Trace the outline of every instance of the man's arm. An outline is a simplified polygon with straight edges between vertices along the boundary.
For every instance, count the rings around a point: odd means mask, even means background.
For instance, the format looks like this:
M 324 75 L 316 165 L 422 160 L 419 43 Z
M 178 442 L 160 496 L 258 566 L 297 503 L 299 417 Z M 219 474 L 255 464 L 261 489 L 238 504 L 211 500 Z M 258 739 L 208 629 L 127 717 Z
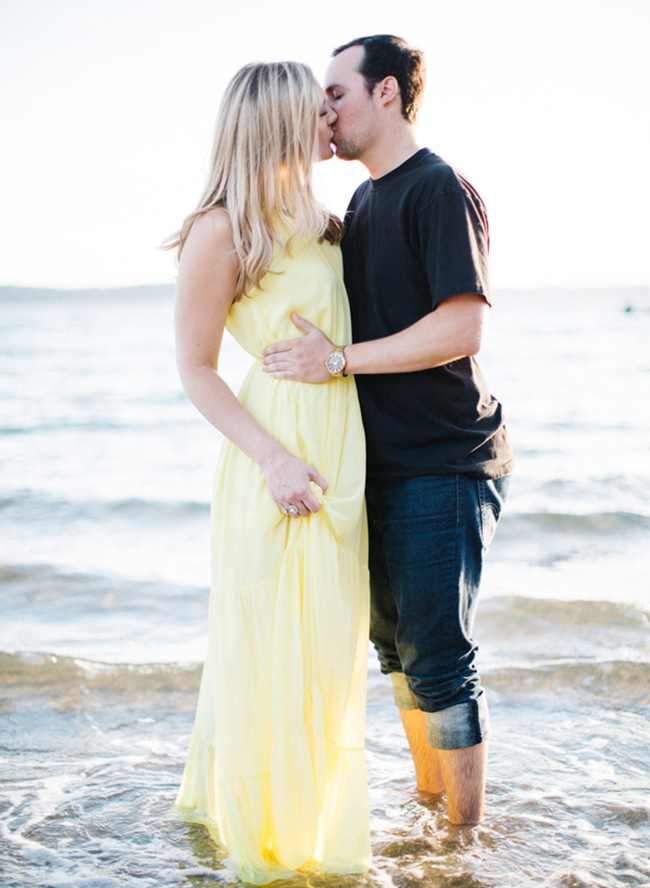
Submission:
M 410 372 L 444 365 L 460 358 L 477 354 L 480 350 L 489 307 L 483 296 L 470 293 L 449 297 L 441 302 L 435 310 L 401 332 L 379 339 L 345 346 L 347 374 L 370 374 Z M 264 349 L 264 370 L 276 378 L 315 383 L 328 381 L 332 378 L 323 363 L 334 347 L 344 343 L 333 343 L 317 328 L 294 314 L 292 319 L 305 335 L 299 338 L 274 344 Z

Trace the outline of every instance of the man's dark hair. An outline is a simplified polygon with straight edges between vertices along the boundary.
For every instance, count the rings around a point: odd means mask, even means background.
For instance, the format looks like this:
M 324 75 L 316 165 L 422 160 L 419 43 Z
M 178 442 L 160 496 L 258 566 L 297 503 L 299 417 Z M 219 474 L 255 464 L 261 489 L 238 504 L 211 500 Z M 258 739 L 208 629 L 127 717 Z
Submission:
M 403 117 L 411 123 L 415 122 L 423 94 L 425 82 L 424 53 L 411 47 L 401 38 L 391 35 L 374 35 L 353 40 L 335 49 L 331 55 L 335 56 L 354 46 L 364 46 L 364 55 L 357 70 L 364 78 L 367 89 L 371 94 L 376 84 L 388 76 L 394 76 L 400 88 Z

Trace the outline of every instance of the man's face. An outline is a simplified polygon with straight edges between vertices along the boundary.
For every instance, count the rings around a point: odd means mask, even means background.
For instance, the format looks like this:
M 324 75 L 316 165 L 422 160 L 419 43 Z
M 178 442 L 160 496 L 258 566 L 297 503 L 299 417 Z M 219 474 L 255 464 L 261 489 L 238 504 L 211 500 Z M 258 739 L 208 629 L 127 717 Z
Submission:
M 357 70 L 365 52 L 364 46 L 353 46 L 333 58 L 327 69 L 325 77 L 325 89 L 329 104 L 338 116 L 333 126 L 333 141 L 337 149 L 337 156 L 345 160 L 361 160 L 374 143 L 380 130 L 380 121 L 377 107 L 372 95 L 368 91 L 363 77 Z

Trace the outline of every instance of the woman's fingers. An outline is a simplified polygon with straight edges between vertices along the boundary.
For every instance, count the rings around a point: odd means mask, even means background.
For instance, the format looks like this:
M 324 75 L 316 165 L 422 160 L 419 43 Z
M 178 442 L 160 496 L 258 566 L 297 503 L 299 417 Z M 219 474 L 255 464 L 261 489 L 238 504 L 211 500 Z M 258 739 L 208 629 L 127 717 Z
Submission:
M 298 509 L 298 515 L 292 517 L 308 517 L 311 513 L 311 511 L 304 501 L 300 501 L 302 502 L 296 504 Z M 318 509 L 314 510 L 317 511 Z
M 290 517 L 307 517 L 312 513 L 318 512 L 320 508 L 320 504 L 313 494 L 309 493 L 302 499 L 295 498 L 292 502 L 284 506 L 280 506 L 280 511 Z
M 282 514 L 293 517 L 305 517 L 320 510 L 322 493 L 327 489 L 327 484 L 315 468 L 298 458 L 281 451 L 280 455 L 276 455 L 263 469 L 269 492 Z
M 312 490 L 308 489 L 303 495 L 297 494 L 289 499 L 291 500 L 285 504 L 279 504 L 280 510 L 289 517 L 308 517 L 311 513 L 315 513 L 319 511 L 321 506 L 319 500 Z M 315 470 L 312 469 L 310 474 L 315 476 L 311 479 L 323 490 L 328 486 Z
M 308 465 L 308 473 L 311 481 L 315 482 L 318 487 L 320 487 L 323 493 L 328 489 L 328 484 L 314 467 Z

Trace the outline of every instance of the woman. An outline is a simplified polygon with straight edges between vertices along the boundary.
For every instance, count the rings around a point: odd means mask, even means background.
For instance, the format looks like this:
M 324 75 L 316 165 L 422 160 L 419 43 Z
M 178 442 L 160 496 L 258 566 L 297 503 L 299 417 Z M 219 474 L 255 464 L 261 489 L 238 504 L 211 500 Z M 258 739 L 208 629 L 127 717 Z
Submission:
M 262 371 L 261 352 L 267 344 L 294 336 L 291 311 L 308 319 L 342 345 L 350 342 L 350 323 L 339 246 L 342 224 L 315 201 L 310 183 L 313 161 L 330 157 L 333 114 L 308 67 L 293 62 L 247 65 L 231 80 L 219 111 L 209 179 L 203 198 L 168 247 L 178 246 L 180 258 L 177 288 L 177 355 L 182 384 L 193 403 L 225 437 L 216 474 L 212 511 L 213 541 L 209 642 L 187 765 L 176 804 L 187 821 L 205 823 L 226 847 L 241 879 L 259 884 L 288 876 L 301 868 L 327 872 L 364 872 L 369 864 L 368 798 L 363 748 L 367 651 L 368 590 L 363 499 L 365 453 L 361 421 L 353 379 L 339 375 L 325 386 L 275 380 Z M 218 358 L 224 325 L 255 360 L 237 399 L 218 374 Z

